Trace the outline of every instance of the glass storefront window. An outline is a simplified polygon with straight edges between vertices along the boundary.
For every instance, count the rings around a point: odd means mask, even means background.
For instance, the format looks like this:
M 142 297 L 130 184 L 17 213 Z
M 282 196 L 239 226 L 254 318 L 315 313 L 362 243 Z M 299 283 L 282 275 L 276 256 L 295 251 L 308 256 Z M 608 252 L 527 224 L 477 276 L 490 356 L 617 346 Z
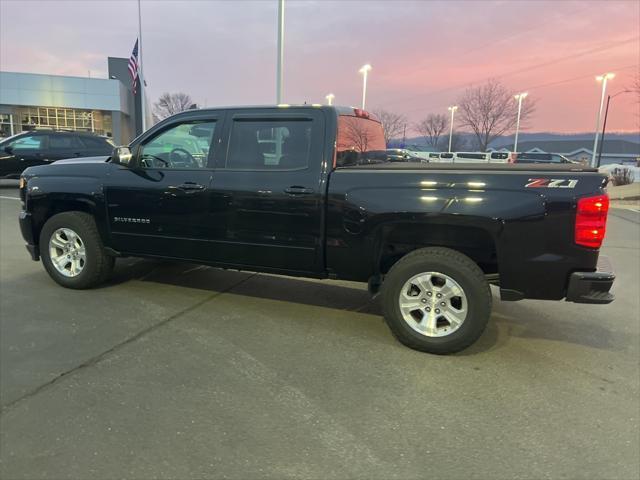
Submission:
M 13 120 L 12 115 L 8 114 L 0 114 L 0 139 L 5 138 L 11 136 L 14 131 L 11 124 Z
M 105 111 L 47 107 L 19 107 L 17 117 L 20 123 L 20 131 L 42 129 L 59 129 L 77 131 L 89 131 L 100 135 L 113 136 L 111 116 L 111 112 Z

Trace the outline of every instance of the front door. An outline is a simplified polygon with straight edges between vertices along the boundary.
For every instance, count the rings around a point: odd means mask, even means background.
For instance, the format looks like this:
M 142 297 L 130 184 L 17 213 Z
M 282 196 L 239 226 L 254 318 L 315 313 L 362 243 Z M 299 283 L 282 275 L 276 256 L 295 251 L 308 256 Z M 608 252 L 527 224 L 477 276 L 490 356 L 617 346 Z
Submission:
M 175 120 L 136 147 L 130 167 L 114 165 L 106 181 L 105 190 L 112 244 L 115 249 L 125 253 L 171 257 L 196 260 L 207 260 L 208 240 L 211 235 L 208 219 L 212 170 L 209 163 L 213 161 L 217 137 L 219 116 L 194 114 L 189 120 Z
M 40 165 L 48 162 L 47 152 L 48 144 L 48 135 L 38 134 L 21 136 L 5 145 L 0 153 L 0 177 L 9 176 L 17 176 L 28 167 Z
M 229 113 L 223 144 L 226 154 L 212 181 L 212 215 L 216 214 L 224 230 L 215 251 L 217 262 L 260 267 L 267 269 L 317 273 L 322 267 L 322 213 L 323 199 L 321 177 L 324 125 L 322 113 L 313 109 L 291 109 L 263 109 L 255 113 L 239 111 Z

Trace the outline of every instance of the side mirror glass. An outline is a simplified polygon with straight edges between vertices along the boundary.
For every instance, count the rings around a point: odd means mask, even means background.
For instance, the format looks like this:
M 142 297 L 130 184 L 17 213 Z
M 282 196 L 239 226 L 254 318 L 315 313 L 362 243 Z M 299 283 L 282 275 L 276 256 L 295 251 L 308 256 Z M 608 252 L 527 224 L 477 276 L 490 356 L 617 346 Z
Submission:
M 129 147 L 125 146 L 119 146 L 114 148 L 111 157 L 111 162 L 122 165 L 128 166 L 130 162 L 132 157 L 132 153 Z

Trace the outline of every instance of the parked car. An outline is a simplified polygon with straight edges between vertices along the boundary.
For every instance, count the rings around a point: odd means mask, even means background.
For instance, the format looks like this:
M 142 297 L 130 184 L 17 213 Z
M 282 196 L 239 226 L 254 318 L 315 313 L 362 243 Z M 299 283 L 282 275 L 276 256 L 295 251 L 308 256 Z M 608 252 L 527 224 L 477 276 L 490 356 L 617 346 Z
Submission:
M 610 290 L 615 277 L 599 252 L 605 234 L 608 200 L 605 191 L 606 177 L 595 170 L 572 165 L 478 164 L 387 162 L 364 164 L 358 158 L 368 151 L 385 151 L 382 125 L 360 109 L 312 105 L 192 110 L 167 118 L 109 157 L 67 160 L 27 169 L 20 178 L 20 228 L 33 261 L 40 259 L 51 278 L 65 288 L 92 288 L 107 279 L 118 256 L 179 259 L 219 267 L 299 276 L 368 282 L 371 293 L 380 295 L 386 321 L 398 340 L 414 349 L 441 354 L 458 351 L 472 344 L 485 329 L 492 307 L 491 283 L 499 287 L 501 300 L 542 299 L 605 304 L 614 300 Z M 265 129 L 272 130 L 275 147 L 266 152 L 260 147 Z M 171 151 L 158 151 L 168 137 L 172 139 Z M 193 155 L 206 151 L 206 162 L 198 162 Z
M 109 155 L 113 148 L 113 144 L 108 138 L 99 136 L 91 133 L 74 131 L 70 132 L 64 131 L 38 130 L 34 131 L 23 132 L 0 141 L 0 178 L 17 178 L 28 167 L 48 164 L 57 160 L 75 157 L 101 156 Z
M 389 161 L 402 162 L 421 162 L 425 160 L 412 154 L 409 150 L 396 148 L 394 149 L 386 149 L 387 156 Z
M 514 154 L 515 163 L 542 163 L 565 164 L 578 164 L 580 163 L 571 160 L 560 154 L 551 153 L 519 152 Z

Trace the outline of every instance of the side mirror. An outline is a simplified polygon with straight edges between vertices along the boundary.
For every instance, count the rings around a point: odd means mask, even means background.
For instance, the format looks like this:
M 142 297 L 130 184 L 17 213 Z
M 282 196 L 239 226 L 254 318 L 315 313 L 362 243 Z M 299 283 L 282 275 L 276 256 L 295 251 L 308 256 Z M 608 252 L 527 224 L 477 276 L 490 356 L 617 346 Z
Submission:
M 8 145 L 4 147 L 4 151 L 8 154 L 12 154 L 14 149 L 13 148 L 11 145 Z
M 132 153 L 129 147 L 125 146 L 114 147 L 111 157 L 111 162 L 114 163 L 126 166 L 128 166 L 130 162 L 132 157 Z

